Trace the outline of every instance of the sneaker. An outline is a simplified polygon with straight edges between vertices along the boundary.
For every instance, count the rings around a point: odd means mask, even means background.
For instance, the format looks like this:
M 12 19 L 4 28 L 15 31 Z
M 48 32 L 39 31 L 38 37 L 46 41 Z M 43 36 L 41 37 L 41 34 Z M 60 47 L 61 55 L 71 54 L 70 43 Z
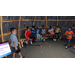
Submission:
M 23 57 L 19 57 L 21 58 L 25 58 L 25 56 L 21 56 Z
M 60 41 L 60 39 L 57 40 Z
M 66 45 L 65 49 L 69 48 L 67 47 Z
M 22 58 L 25 58 L 25 56 L 22 56 Z
M 53 40 L 56 41 L 56 39 Z
M 45 42 L 45 38 L 43 41 Z
M 33 43 L 31 42 L 30 42 L 31 44 Z
M 29 44 L 27 43 L 29 42 L 25 41 L 26 44 Z

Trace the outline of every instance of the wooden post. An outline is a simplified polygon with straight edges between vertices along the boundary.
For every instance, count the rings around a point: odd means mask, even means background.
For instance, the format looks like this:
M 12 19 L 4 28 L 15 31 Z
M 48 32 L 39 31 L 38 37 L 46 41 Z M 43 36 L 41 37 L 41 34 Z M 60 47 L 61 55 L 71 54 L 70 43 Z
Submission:
M 35 22 L 36 17 L 35 15 L 33 22 L 33 27 Z
M 3 31 L 2 19 L 2 16 L 0 16 L 0 23 L 1 35 L 2 42 L 4 42 Z
M 57 27 L 58 25 L 58 15 L 57 17 Z
M 19 18 L 18 29 L 18 41 L 20 41 L 20 27 L 21 15 Z
M 45 16 L 46 20 L 46 26 L 45 24 L 46 30 L 47 32 L 47 16 Z

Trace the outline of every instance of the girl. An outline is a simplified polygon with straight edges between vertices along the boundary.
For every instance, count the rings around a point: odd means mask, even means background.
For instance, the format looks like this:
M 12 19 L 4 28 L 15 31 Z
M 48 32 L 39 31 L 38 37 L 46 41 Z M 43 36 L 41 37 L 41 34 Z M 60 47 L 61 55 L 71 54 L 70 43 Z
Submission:
M 55 41 L 55 35 L 54 30 L 50 25 L 48 32 L 53 36 L 53 40 Z
M 46 34 L 46 30 L 44 26 L 42 26 L 41 35 L 42 33 L 43 40 L 45 43 Z
M 37 28 L 37 41 L 41 41 L 42 40 L 42 36 L 40 35 L 40 31 L 37 26 L 36 30 Z

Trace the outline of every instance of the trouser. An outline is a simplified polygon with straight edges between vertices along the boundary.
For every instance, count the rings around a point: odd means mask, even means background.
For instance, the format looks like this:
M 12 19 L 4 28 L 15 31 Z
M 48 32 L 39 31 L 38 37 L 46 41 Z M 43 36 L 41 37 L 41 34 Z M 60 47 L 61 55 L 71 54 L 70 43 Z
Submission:
M 26 36 L 27 42 L 30 40 L 31 43 L 33 41 L 33 37 L 31 40 L 29 36 Z
M 37 34 L 37 39 L 41 40 L 40 39 L 42 40 L 42 36 L 39 34 Z
M 31 37 L 31 41 L 35 42 L 36 38 L 37 37 Z
M 59 38 L 59 33 L 55 33 L 55 39 L 58 34 L 58 40 Z

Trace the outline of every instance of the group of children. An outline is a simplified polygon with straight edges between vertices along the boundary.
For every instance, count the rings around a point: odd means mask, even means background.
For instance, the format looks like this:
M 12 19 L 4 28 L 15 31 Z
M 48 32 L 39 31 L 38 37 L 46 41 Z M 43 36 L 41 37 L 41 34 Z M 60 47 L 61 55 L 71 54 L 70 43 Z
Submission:
M 33 43 L 31 42 L 42 41 L 42 40 L 45 41 L 47 32 L 46 33 L 46 30 L 44 26 L 43 25 L 41 30 L 39 30 L 38 26 L 36 29 L 35 26 L 32 26 L 32 27 L 31 31 L 27 25 L 27 28 L 25 32 L 26 41 L 25 42 L 27 45 L 30 41 L 31 45 Z M 17 40 L 16 33 L 17 33 L 16 28 L 15 29 L 14 27 L 10 29 L 11 33 L 10 40 L 11 38 L 11 45 L 13 54 L 13 58 L 15 58 L 15 53 L 18 53 L 21 59 L 22 58 L 26 58 L 23 56 L 22 55 L 20 51 L 20 49 L 18 45 L 18 38 Z M 59 42 L 62 36 L 63 38 L 62 28 L 58 26 L 57 26 L 55 30 L 50 26 L 48 30 L 48 33 L 52 35 L 53 36 L 53 40 L 56 41 L 57 38 Z M 71 27 L 68 27 L 68 29 L 65 33 L 67 40 L 66 50 L 70 45 L 70 42 L 72 38 L 72 34 L 75 38 L 75 36 L 73 32 Z M 57 37 L 58 34 L 58 39 Z

